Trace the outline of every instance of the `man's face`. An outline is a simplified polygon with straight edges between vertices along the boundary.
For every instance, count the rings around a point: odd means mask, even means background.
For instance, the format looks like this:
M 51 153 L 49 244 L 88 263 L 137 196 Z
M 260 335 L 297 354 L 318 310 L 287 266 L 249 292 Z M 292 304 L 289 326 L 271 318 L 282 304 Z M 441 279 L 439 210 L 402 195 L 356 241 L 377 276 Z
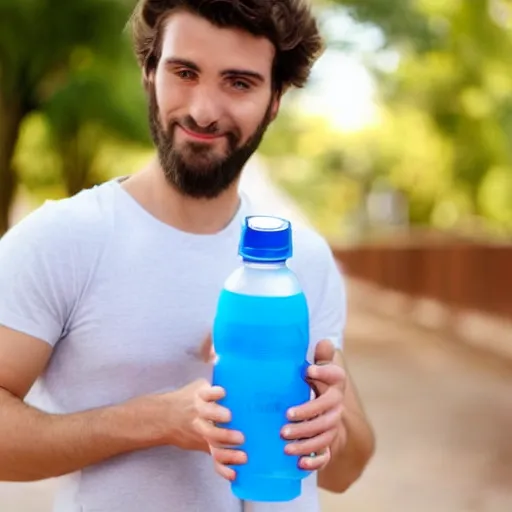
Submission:
M 277 112 L 278 100 L 273 96 L 271 84 L 274 47 L 270 41 L 236 29 L 220 29 L 197 15 L 181 11 L 171 15 L 167 21 L 162 40 L 161 58 L 155 71 L 149 77 L 149 111 L 151 132 L 157 148 L 161 165 L 168 181 L 185 195 L 200 198 L 212 198 L 218 196 L 238 179 L 244 165 L 259 145 L 268 125 Z

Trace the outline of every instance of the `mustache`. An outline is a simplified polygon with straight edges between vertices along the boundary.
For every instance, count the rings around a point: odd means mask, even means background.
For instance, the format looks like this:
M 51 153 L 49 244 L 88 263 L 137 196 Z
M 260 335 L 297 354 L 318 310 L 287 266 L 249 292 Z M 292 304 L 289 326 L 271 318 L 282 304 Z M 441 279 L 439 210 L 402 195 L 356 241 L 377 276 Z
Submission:
M 174 121 L 174 124 L 177 124 L 190 131 L 203 135 L 219 135 L 222 133 L 219 126 L 217 122 L 214 122 L 209 125 L 205 127 L 199 126 L 191 116 L 187 116 L 182 119 Z
M 240 130 L 235 127 L 231 129 L 222 129 L 218 122 L 214 122 L 205 127 L 199 126 L 190 114 L 180 119 L 171 120 L 167 134 L 172 137 L 173 130 L 176 126 L 180 126 L 185 129 L 192 132 L 203 135 L 216 136 L 223 136 L 227 138 L 229 146 L 233 150 L 237 147 L 242 137 Z

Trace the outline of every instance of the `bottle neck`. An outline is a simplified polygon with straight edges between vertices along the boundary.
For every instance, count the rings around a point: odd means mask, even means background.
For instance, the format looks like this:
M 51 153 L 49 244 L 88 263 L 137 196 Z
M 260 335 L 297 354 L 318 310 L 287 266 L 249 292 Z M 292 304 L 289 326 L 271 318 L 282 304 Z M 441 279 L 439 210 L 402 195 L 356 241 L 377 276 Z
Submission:
M 274 269 L 278 269 L 286 267 L 286 261 L 270 262 L 256 262 L 244 260 L 243 263 L 245 267 L 253 269 L 260 269 L 265 270 Z

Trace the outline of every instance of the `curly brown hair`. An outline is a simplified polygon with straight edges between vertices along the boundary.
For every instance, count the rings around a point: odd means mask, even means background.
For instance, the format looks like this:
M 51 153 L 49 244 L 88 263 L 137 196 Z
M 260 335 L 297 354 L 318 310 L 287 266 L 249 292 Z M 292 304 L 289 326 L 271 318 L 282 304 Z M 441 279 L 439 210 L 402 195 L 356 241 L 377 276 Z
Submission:
M 282 92 L 291 86 L 302 88 L 309 77 L 312 66 L 323 50 L 324 44 L 315 19 L 308 4 L 303 0 L 139 0 L 131 20 L 134 47 L 138 62 L 147 75 L 156 68 L 161 55 L 161 38 L 164 24 L 170 14 L 179 9 L 198 14 L 218 27 L 233 27 L 242 29 L 256 36 L 263 36 L 270 40 L 277 49 L 273 65 L 273 85 L 275 90 Z

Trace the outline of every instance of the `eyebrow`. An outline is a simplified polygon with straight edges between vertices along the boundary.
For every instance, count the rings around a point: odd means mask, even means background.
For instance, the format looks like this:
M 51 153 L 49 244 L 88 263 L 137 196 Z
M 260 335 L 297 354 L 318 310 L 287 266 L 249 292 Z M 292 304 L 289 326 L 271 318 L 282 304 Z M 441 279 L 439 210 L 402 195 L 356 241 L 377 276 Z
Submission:
M 241 69 L 234 69 L 228 69 L 221 72 L 221 76 L 237 76 L 251 78 L 257 81 L 261 82 L 265 82 L 265 77 L 261 74 L 257 72 L 251 70 Z M 179 58 L 174 58 L 170 57 L 165 60 L 166 65 L 173 66 L 183 66 L 193 70 L 199 73 L 201 70 L 199 66 L 195 63 L 187 59 Z
M 260 82 L 264 82 L 265 80 L 264 76 L 257 72 L 249 70 L 239 69 L 229 69 L 220 73 L 224 76 L 244 76 L 248 78 L 251 78 L 255 80 Z

